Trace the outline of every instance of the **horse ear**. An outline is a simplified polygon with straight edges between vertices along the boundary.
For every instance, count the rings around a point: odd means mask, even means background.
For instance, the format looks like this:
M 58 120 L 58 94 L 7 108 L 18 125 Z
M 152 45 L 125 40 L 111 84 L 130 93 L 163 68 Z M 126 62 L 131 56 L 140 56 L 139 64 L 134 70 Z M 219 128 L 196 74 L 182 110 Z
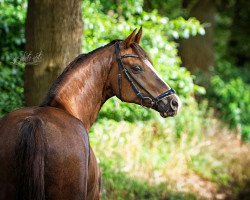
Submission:
M 135 37 L 135 43 L 139 44 L 140 42 L 140 41 L 142 34 L 142 28 L 141 26 L 138 32 Z
M 125 46 L 125 48 L 129 48 L 132 42 L 134 42 L 134 37 L 136 32 L 136 28 L 123 42 Z

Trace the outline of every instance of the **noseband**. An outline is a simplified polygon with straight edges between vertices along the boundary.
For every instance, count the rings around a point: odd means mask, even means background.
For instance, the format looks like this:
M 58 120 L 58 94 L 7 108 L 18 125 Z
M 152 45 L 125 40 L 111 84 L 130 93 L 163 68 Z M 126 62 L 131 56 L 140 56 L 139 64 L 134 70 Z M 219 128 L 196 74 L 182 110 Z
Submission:
M 139 99 L 144 100 L 149 100 L 152 106 L 157 105 L 158 105 L 159 102 L 165 98 L 172 95 L 176 93 L 174 89 L 171 88 L 165 92 L 156 97 L 155 97 L 145 88 L 135 79 L 129 71 L 124 65 L 122 61 L 123 58 L 133 57 L 134 58 L 140 58 L 139 56 L 134 54 L 130 54 L 120 55 L 120 43 L 118 42 L 116 43 L 115 44 L 115 51 L 116 57 L 118 64 L 119 69 L 118 76 L 119 96 L 119 97 L 123 102 L 122 95 L 122 72 L 124 72 L 125 76 L 129 82 L 133 90 Z M 150 96 L 144 96 L 140 91 L 136 85 L 137 85 L 145 91 Z

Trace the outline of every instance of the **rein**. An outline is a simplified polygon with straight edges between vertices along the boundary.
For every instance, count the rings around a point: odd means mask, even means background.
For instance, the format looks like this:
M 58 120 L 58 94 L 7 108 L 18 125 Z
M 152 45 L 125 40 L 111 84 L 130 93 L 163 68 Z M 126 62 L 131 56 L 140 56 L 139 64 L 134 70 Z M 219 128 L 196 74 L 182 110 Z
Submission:
M 115 51 L 116 57 L 118 64 L 119 69 L 118 76 L 119 96 L 119 97 L 123 102 L 122 95 L 122 74 L 124 71 L 125 76 L 129 82 L 133 90 L 139 99 L 144 100 L 149 100 L 152 106 L 157 105 L 158 105 L 159 102 L 167 97 L 172 95 L 176 93 L 174 89 L 171 88 L 165 92 L 156 97 L 155 97 L 145 88 L 138 82 L 124 65 L 122 61 L 123 58 L 133 57 L 136 58 L 140 58 L 139 56 L 134 54 L 130 54 L 120 55 L 120 43 L 118 42 L 116 43 L 115 44 Z M 136 85 L 137 85 L 145 91 L 146 91 L 149 96 L 144 96 L 140 91 Z

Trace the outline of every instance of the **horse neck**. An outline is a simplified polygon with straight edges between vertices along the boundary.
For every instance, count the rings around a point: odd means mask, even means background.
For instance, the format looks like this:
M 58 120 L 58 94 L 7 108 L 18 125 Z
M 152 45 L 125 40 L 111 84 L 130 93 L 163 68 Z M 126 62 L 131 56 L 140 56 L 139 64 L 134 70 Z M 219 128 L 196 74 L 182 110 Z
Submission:
M 78 66 L 67 72 L 66 79 L 63 83 L 57 90 L 58 91 L 53 100 L 52 104 L 50 105 L 64 110 L 72 115 L 82 121 L 87 131 L 88 131 L 95 121 L 100 109 L 102 105 L 106 100 L 112 96 L 108 89 L 108 77 L 111 67 L 112 62 L 114 57 L 114 49 L 111 45 L 102 50 L 95 52 L 87 58 Z

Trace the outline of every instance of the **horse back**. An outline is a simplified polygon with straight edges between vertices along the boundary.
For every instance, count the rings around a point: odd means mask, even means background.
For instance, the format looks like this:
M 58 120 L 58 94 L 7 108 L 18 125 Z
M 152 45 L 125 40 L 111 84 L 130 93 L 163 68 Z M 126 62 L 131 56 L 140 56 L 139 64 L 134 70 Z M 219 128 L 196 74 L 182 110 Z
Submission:
M 86 181 L 88 176 L 89 143 L 87 134 L 85 128 L 79 120 L 59 109 L 48 107 L 33 107 L 20 109 L 9 114 L 0 120 L 0 199 L 15 199 L 16 189 L 21 186 L 17 184 L 17 175 L 18 169 L 22 163 L 17 162 L 16 156 L 19 155 L 17 146 L 20 142 L 21 137 L 20 132 L 24 124 L 24 121 L 28 119 L 38 119 L 41 123 L 40 129 L 42 129 L 41 133 L 43 134 L 45 151 L 44 156 L 44 179 L 45 183 L 46 199 L 85 199 L 86 195 L 87 187 Z M 37 140 L 35 137 L 33 141 Z

